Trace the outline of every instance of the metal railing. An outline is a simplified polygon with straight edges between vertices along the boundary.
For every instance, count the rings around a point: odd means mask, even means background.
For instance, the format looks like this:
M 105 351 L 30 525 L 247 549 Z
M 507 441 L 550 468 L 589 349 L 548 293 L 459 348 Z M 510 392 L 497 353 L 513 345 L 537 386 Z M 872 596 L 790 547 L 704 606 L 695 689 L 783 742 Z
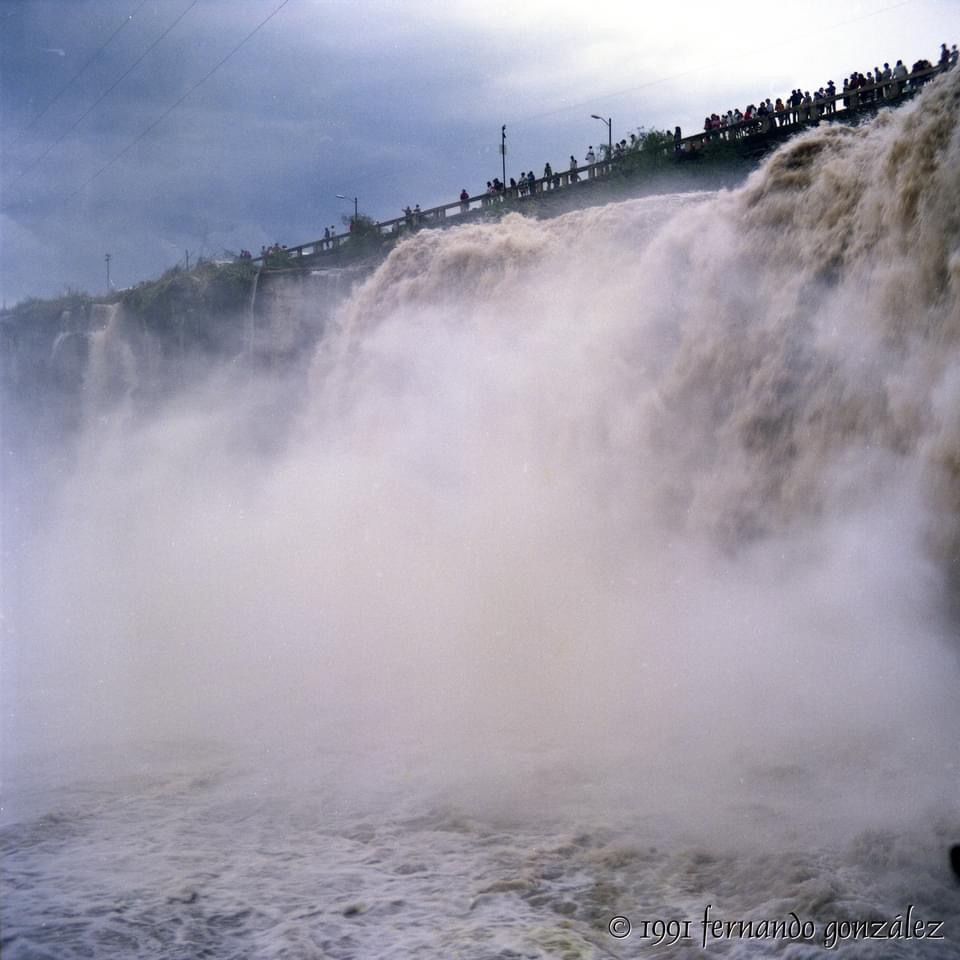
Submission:
M 886 80 L 852 90 L 838 91 L 833 97 L 815 98 L 810 104 L 793 106 L 761 116 L 697 133 L 673 142 L 673 153 L 690 155 L 716 142 L 766 137 L 777 130 L 794 130 L 821 120 L 844 119 L 912 95 L 935 75 L 950 68 L 952 63 L 909 74 L 905 78 Z M 500 191 L 484 193 L 374 224 L 380 239 L 393 240 L 421 228 L 438 226 L 507 204 L 519 205 L 536 197 L 608 175 L 619 166 L 618 158 L 604 160 L 570 168 L 516 187 L 506 186 Z M 252 258 L 252 262 L 261 264 L 268 269 L 302 268 L 302 260 L 336 252 L 354 237 L 350 231 Z M 636 151 L 627 148 L 627 158 Z
M 616 164 L 605 160 L 553 173 L 552 177 L 526 181 L 524 186 L 512 187 L 508 185 L 500 191 L 486 193 L 423 210 L 415 210 L 398 218 L 377 222 L 374 227 L 381 238 L 389 240 L 422 228 L 443 225 L 450 219 L 455 221 L 480 211 L 488 212 L 507 203 L 521 203 L 541 194 L 565 188 L 584 179 L 589 180 L 606 175 Z M 350 231 L 340 234 L 252 258 L 253 263 L 263 263 L 267 268 L 298 267 L 297 260 L 337 251 L 355 236 Z
M 911 96 L 937 74 L 946 71 L 952 65 L 948 64 L 910 73 L 905 78 L 884 80 L 852 89 L 837 91 L 833 96 L 813 98 L 810 104 L 788 105 L 782 110 L 702 131 L 678 141 L 680 147 L 695 150 L 717 140 L 734 140 L 752 136 L 764 136 L 783 128 L 797 128 L 826 119 L 843 119 L 893 103 L 907 96 Z

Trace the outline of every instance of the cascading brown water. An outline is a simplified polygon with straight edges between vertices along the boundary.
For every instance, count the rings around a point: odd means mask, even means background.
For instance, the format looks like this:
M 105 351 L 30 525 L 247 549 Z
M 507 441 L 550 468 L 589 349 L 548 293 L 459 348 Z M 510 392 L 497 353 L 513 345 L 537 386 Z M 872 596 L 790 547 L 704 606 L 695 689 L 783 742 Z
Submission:
M 550 841 L 524 832 L 601 822 L 606 834 L 571 851 L 575 874 L 592 877 L 582 937 L 613 904 L 661 896 L 691 916 L 719 891 L 736 910 L 822 910 L 854 901 L 873 911 L 904 894 L 900 878 L 873 862 L 874 838 L 911 837 L 899 854 L 931 909 L 947 910 L 935 853 L 957 825 L 955 563 L 960 492 L 960 72 L 934 82 L 915 103 L 857 130 L 826 126 L 790 141 L 737 191 L 634 200 L 538 222 L 513 215 L 496 224 L 423 232 L 404 242 L 342 307 L 312 361 L 308 400 L 283 413 L 278 382 L 236 364 L 176 388 L 155 410 L 132 410 L 127 396 L 85 414 L 82 443 L 38 534 L 27 543 L 6 699 L 8 769 L 21 776 L 29 751 L 171 738 L 215 739 L 259 764 L 285 768 L 304 796 L 336 784 L 333 821 L 362 796 L 374 825 L 417 802 L 507 830 L 523 876 L 539 877 Z M 803 871 L 772 874 L 763 851 L 783 845 L 810 853 Z M 488 864 L 501 918 L 505 924 L 519 894 Z M 94 345 L 91 362 L 126 356 L 109 328 Z M 835 890 L 830 872 L 841 869 L 866 879 Z M 637 854 L 633 842 L 666 844 L 674 853 Z

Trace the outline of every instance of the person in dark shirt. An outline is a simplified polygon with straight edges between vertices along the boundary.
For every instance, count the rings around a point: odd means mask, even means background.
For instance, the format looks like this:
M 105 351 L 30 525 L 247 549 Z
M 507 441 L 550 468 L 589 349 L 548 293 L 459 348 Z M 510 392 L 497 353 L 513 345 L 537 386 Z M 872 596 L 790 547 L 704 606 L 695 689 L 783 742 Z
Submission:
M 826 91 L 827 100 L 826 109 L 826 113 L 831 114 L 836 112 L 836 103 L 835 99 L 836 93 L 836 88 L 834 83 L 831 79 L 827 84 Z
M 803 101 L 803 94 L 799 88 L 794 90 L 791 96 L 791 104 L 793 108 L 792 114 L 793 122 L 795 123 L 799 123 L 801 119 L 801 114 L 800 107 Z

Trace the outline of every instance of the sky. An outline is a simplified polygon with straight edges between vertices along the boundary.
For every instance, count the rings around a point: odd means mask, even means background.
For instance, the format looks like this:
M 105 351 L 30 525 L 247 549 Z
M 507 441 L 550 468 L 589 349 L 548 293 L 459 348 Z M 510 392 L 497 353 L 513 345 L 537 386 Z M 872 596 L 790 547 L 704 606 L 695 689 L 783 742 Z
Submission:
M 175 263 L 278 242 L 291 246 L 312 241 L 352 212 L 355 195 L 361 212 L 381 221 L 397 217 L 405 204 L 429 207 L 455 200 L 463 188 L 476 195 L 500 169 L 500 129 L 507 125 L 507 176 L 561 166 L 606 139 L 606 128 L 590 114 L 612 117 L 615 140 L 641 128 L 698 130 L 705 114 L 820 85 L 886 61 L 936 60 L 940 43 L 960 41 L 960 0 L 874 0 L 777 4 L 740 0 L 725 3 L 561 2 L 552 0 L 53 0 L 0 0 L 0 299 L 9 307 L 29 296 L 56 296 L 69 290 L 107 291 L 107 253 L 112 287 L 123 288 L 158 275 Z

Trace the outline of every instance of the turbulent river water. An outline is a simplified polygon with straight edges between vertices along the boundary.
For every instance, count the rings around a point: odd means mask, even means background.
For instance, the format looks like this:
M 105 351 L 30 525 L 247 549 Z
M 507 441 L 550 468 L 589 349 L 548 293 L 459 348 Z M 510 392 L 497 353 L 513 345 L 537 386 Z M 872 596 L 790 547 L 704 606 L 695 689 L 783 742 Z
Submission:
M 905 107 L 856 130 L 827 125 L 790 141 L 738 190 L 637 199 L 539 221 L 523 217 L 414 235 L 343 302 L 300 377 L 235 361 L 187 372 L 143 403 L 149 364 L 126 342 L 117 310 L 90 339 L 76 433 L 55 453 L 12 469 L 42 503 L 14 529 L 16 569 L 4 616 L 3 957 L 466 958 L 960 956 L 960 898 L 946 853 L 960 838 L 958 665 L 960 441 L 960 72 L 954 70 Z

